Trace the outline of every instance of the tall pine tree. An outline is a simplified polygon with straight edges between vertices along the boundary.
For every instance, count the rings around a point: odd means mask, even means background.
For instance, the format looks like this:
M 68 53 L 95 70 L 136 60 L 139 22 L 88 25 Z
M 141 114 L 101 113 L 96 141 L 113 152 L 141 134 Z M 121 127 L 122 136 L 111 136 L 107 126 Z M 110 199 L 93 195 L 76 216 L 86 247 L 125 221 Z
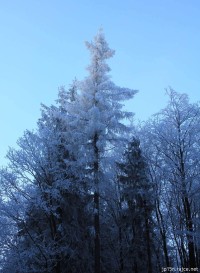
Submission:
M 123 105 L 121 102 L 133 97 L 136 91 L 126 88 L 122 88 L 117 86 L 111 81 L 108 73 L 110 69 L 106 61 L 114 55 L 114 51 L 110 49 L 101 30 L 100 30 L 92 43 L 86 43 L 91 55 L 91 63 L 88 67 L 89 76 L 86 79 L 78 84 L 80 95 L 72 110 L 71 114 L 75 117 L 72 123 L 76 122 L 78 130 L 79 142 L 80 162 L 82 166 L 85 165 L 88 175 L 90 186 L 94 196 L 94 225 L 95 237 L 94 241 L 95 269 L 95 273 L 101 273 L 101 256 L 100 233 L 100 197 L 104 190 L 109 184 L 110 177 L 109 176 L 112 163 L 114 162 L 113 157 L 119 146 L 123 144 L 126 139 L 125 135 L 130 129 L 123 123 L 123 119 L 131 118 L 133 114 L 122 110 Z

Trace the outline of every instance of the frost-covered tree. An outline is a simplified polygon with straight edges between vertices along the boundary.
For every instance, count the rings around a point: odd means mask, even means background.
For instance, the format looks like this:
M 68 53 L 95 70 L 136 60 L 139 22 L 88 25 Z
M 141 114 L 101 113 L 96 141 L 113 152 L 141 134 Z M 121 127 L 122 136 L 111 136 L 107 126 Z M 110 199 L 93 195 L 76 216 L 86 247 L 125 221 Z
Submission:
M 157 186 L 156 208 L 157 218 L 157 222 L 161 235 L 166 265 L 170 265 L 170 256 L 174 264 L 184 267 L 194 267 L 198 266 L 199 260 L 199 250 L 198 240 L 199 232 L 198 228 L 199 224 L 199 201 L 197 201 L 199 197 L 199 158 L 200 145 L 199 147 L 200 132 L 199 128 L 200 120 L 200 111 L 199 104 L 190 104 L 187 94 L 180 94 L 171 89 L 167 91 L 169 98 L 169 102 L 167 106 L 150 120 L 143 129 L 143 147 L 147 154 L 151 165 L 152 177 Z M 146 133 L 146 140 L 144 138 Z
M 131 118 L 133 114 L 122 110 L 123 105 L 122 101 L 132 98 L 136 92 L 127 88 L 121 88 L 115 85 L 110 79 L 108 72 L 111 70 L 105 61 L 114 55 L 114 51 L 110 49 L 101 30 L 100 30 L 92 43 L 86 43 L 91 55 L 91 63 L 88 68 L 89 75 L 84 81 L 80 82 L 78 86 L 80 91 L 80 95 L 77 102 L 74 106 L 72 113 L 75 117 L 73 124 L 76 120 L 76 126 L 78 129 L 81 165 L 84 165 L 88 173 L 89 183 L 94 196 L 94 223 L 95 237 L 94 241 L 95 265 L 95 273 L 101 272 L 100 219 L 100 195 L 104 192 L 103 188 L 108 187 L 110 179 L 109 175 L 113 160 L 113 155 L 121 144 L 122 146 L 125 139 L 126 139 L 125 135 L 129 130 L 127 126 L 123 123 L 123 119 Z
M 10 272 L 13 265 L 10 261 L 10 256 L 15 266 L 16 272 L 47 272 L 58 273 L 67 271 L 72 272 L 86 272 L 91 272 L 92 264 L 88 261 L 91 260 L 90 233 L 91 221 L 87 207 L 91 198 L 84 186 L 84 181 L 79 176 L 75 165 L 76 157 L 69 144 L 74 142 L 72 136 L 67 125 L 67 112 L 64 107 L 64 97 L 59 108 L 54 106 L 48 107 L 43 106 L 42 116 L 38 123 L 38 130 L 34 133 L 26 131 L 23 137 L 18 141 L 19 149 L 15 150 L 11 148 L 7 156 L 10 161 L 8 169 L 1 172 L 1 179 L 4 186 L 4 194 L 7 199 L 2 209 L 9 223 L 12 224 L 16 232 L 13 241 L 13 245 L 10 246 L 4 268 L 4 272 Z M 64 96 L 64 90 L 61 90 L 59 97 Z M 65 92 L 66 100 L 66 104 L 68 99 L 68 92 Z

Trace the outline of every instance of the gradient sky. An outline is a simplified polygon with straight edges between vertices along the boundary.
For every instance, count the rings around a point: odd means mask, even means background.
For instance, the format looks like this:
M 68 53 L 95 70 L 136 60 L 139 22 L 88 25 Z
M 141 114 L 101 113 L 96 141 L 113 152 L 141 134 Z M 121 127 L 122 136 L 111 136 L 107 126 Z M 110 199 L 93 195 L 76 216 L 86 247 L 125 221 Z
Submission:
M 140 90 L 132 101 L 127 104 L 128 109 L 135 112 L 135 118 L 143 120 L 164 107 L 166 103 L 165 88 L 170 86 L 179 92 L 184 92 L 188 94 L 192 102 L 199 100 L 200 96 L 200 0 L 195 0 L 98 0 L 19 0 L 0 0 L 0 33 L 1 37 L 0 48 L 0 165 L 5 163 L 4 157 L 9 146 L 14 147 L 17 140 L 23 133 L 24 129 L 34 129 L 40 114 L 40 102 L 49 105 L 53 103 L 57 96 L 57 90 L 60 85 L 68 86 L 76 76 L 80 81 L 86 74 L 85 68 L 89 62 L 89 55 L 84 44 L 85 40 L 91 41 L 99 28 L 103 27 L 106 38 L 111 48 L 116 50 L 116 54 L 110 62 L 112 79 L 118 85 Z

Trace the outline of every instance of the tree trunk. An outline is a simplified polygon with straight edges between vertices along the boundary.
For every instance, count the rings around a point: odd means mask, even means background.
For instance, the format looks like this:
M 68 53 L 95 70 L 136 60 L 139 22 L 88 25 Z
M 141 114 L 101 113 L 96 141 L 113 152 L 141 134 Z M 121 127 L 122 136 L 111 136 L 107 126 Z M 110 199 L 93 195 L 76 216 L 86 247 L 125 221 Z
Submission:
M 102 272 L 101 271 L 100 266 L 100 229 L 99 212 L 99 195 L 96 191 L 94 194 L 94 197 L 95 211 L 94 220 L 95 238 L 95 271 L 93 272 L 98 273 Z
M 149 224 L 148 214 L 146 206 L 146 203 L 145 206 L 145 225 L 146 233 L 147 245 L 147 249 L 148 265 L 148 273 L 152 273 L 152 268 L 151 253 L 150 239 Z
M 119 245 L 120 249 L 120 273 L 123 273 L 124 266 L 123 255 L 122 240 L 122 231 L 121 224 L 120 222 L 119 233 L 119 241 L 120 247 Z
M 192 235 L 193 231 L 194 233 L 192 219 L 191 215 L 191 211 L 189 201 L 187 197 L 184 197 L 183 201 L 184 205 L 184 209 L 186 217 L 186 227 L 189 234 L 187 234 L 188 247 L 189 255 L 189 264 L 190 268 L 194 268 L 196 267 L 195 250 L 194 239 Z
M 101 261 L 100 246 L 100 215 L 99 211 L 100 207 L 99 202 L 99 179 L 98 175 L 99 171 L 99 151 L 97 145 L 98 137 L 97 132 L 94 137 L 94 153 L 95 157 L 94 166 L 94 182 L 95 186 L 94 199 L 94 205 L 95 209 L 94 218 L 95 240 L 94 242 L 95 246 L 95 252 L 94 250 L 95 260 L 95 267 L 94 272 L 97 273 L 101 273 L 101 264 L 100 259 Z
M 166 266 L 166 267 L 170 267 L 170 265 L 167 246 L 166 234 L 166 230 L 164 224 L 162 213 L 161 213 L 159 205 L 159 201 L 155 202 L 157 203 L 156 210 L 156 215 L 159 226 L 159 228 L 163 244 L 163 250 L 165 258 Z

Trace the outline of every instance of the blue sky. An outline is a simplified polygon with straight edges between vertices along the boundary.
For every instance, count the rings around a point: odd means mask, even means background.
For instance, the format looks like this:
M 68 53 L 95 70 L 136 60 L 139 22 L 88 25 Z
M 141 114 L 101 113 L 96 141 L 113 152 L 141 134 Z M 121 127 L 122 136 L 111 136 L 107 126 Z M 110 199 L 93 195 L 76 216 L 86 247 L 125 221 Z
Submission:
M 53 103 L 57 96 L 57 90 L 60 85 L 68 86 L 74 78 L 83 79 L 86 74 L 85 69 L 89 62 L 89 56 L 83 41 L 92 39 L 99 28 L 103 27 L 106 38 L 111 48 L 116 50 L 116 54 L 110 62 L 112 79 L 118 85 L 140 90 L 133 100 L 127 104 L 127 108 L 135 113 L 135 118 L 143 120 L 164 107 L 166 103 L 165 88 L 171 85 L 176 91 L 188 93 L 192 102 L 200 99 L 200 82 L 199 78 L 200 64 L 200 2 L 196 0 L 126 0 L 122 1 L 106 0 L 86 0 L 82 1 L 54 0 L 0 0 L 0 33 L 1 37 L 0 50 L 0 165 L 5 163 L 4 157 L 9 146 L 13 147 L 25 129 L 32 129 L 36 127 L 36 122 L 40 115 L 40 102 L 49 105 Z

